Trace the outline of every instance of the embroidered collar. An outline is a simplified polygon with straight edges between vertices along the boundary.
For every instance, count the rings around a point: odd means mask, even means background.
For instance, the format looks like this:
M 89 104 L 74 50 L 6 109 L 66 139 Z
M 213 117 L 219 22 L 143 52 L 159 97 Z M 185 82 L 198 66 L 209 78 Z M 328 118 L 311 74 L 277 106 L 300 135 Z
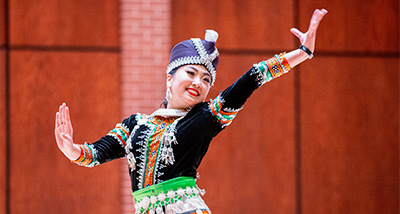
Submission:
M 151 114 L 151 116 L 155 116 L 170 117 L 180 117 L 186 115 L 189 110 L 172 109 L 168 109 L 160 108 Z

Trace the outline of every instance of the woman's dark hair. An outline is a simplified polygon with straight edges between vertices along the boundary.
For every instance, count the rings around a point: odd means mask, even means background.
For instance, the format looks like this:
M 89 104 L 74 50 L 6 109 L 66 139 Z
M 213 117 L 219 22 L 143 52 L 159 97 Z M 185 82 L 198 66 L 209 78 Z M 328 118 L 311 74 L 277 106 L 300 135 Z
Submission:
M 160 105 L 160 107 L 162 107 L 167 108 L 168 104 L 168 101 L 166 96 L 163 101 Z M 171 72 L 167 73 L 173 77 L 178 69 L 180 67 L 176 68 L 175 69 L 170 71 Z

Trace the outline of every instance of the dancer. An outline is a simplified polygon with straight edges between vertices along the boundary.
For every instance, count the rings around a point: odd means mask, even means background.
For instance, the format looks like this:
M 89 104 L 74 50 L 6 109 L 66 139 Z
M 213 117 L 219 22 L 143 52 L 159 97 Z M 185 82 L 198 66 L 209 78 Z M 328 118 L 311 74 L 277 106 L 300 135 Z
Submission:
M 316 9 L 313 14 L 308 31 L 303 33 L 292 27 L 291 32 L 299 38 L 301 45 L 299 49 L 277 55 L 265 61 L 255 64 L 234 83 L 209 102 L 205 102 L 208 93 L 215 81 L 219 54 L 215 46 L 218 35 L 215 31 L 210 30 L 206 31 L 205 40 L 191 39 L 178 43 L 171 51 L 170 62 L 167 68 L 167 84 L 166 96 L 163 104 L 165 108 L 158 109 L 150 115 L 138 113 L 126 118 L 106 135 L 96 142 L 89 144 L 74 144 L 73 139 L 73 132 L 69 110 L 65 103 L 61 105 L 56 115 L 55 133 L 57 145 L 67 158 L 79 165 L 91 167 L 119 158 L 126 158 L 128 162 L 136 213 L 212 213 L 201 197 L 203 191 L 198 188 L 195 180 L 197 173 L 197 169 L 208 149 L 210 142 L 216 135 L 230 124 L 254 90 L 266 83 L 286 73 L 301 62 L 313 57 L 317 27 L 327 11 Z

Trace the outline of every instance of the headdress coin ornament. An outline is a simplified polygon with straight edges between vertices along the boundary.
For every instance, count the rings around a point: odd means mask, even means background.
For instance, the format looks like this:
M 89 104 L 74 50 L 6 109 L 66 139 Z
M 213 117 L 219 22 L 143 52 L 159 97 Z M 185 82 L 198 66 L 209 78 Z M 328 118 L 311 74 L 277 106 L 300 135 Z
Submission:
M 213 30 L 206 30 L 205 41 L 198 38 L 192 38 L 188 40 L 183 41 L 177 44 L 171 51 L 170 62 L 167 68 L 167 75 L 173 70 L 179 68 L 180 66 L 192 64 L 203 65 L 208 71 L 211 75 L 212 79 L 210 84 L 213 85 L 215 81 L 216 77 L 216 70 L 218 63 L 219 52 L 215 46 L 218 37 L 218 33 Z

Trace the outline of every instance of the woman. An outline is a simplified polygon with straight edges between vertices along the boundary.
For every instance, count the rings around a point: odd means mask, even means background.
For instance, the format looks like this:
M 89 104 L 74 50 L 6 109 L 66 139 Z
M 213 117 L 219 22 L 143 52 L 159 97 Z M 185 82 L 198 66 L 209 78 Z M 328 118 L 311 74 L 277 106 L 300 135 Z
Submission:
M 106 135 L 99 140 L 91 144 L 73 144 L 73 134 L 68 107 L 63 103 L 56 115 L 56 121 L 55 134 L 58 147 L 70 160 L 80 165 L 91 167 L 107 162 L 114 159 L 126 157 L 128 161 L 136 213 L 212 213 L 201 198 L 202 191 L 198 189 L 195 180 L 198 167 L 207 150 L 212 139 L 221 131 L 230 124 L 247 99 L 255 90 L 265 83 L 285 73 L 308 58 L 312 58 L 315 44 L 315 36 L 319 23 L 327 12 L 323 9 L 314 11 L 308 31 L 303 33 L 294 28 L 290 31 L 300 39 L 301 44 L 300 48 L 284 54 L 276 55 L 270 59 L 256 64 L 233 84 L 223 91 L 213 100 L 209 102 L 204 102 L 212 85 L 215 81 L 219 53 L 215 47 L 215 43 L 218 35 L 215 31 L 207 31 L 205 40 L 195 39 L 186 40 L 178 44 L 172 49 L 170 63 L 167 69 L 167 91 L 163 109 L 159 109 L 150 115 L 137 113 L 124 120 Z

